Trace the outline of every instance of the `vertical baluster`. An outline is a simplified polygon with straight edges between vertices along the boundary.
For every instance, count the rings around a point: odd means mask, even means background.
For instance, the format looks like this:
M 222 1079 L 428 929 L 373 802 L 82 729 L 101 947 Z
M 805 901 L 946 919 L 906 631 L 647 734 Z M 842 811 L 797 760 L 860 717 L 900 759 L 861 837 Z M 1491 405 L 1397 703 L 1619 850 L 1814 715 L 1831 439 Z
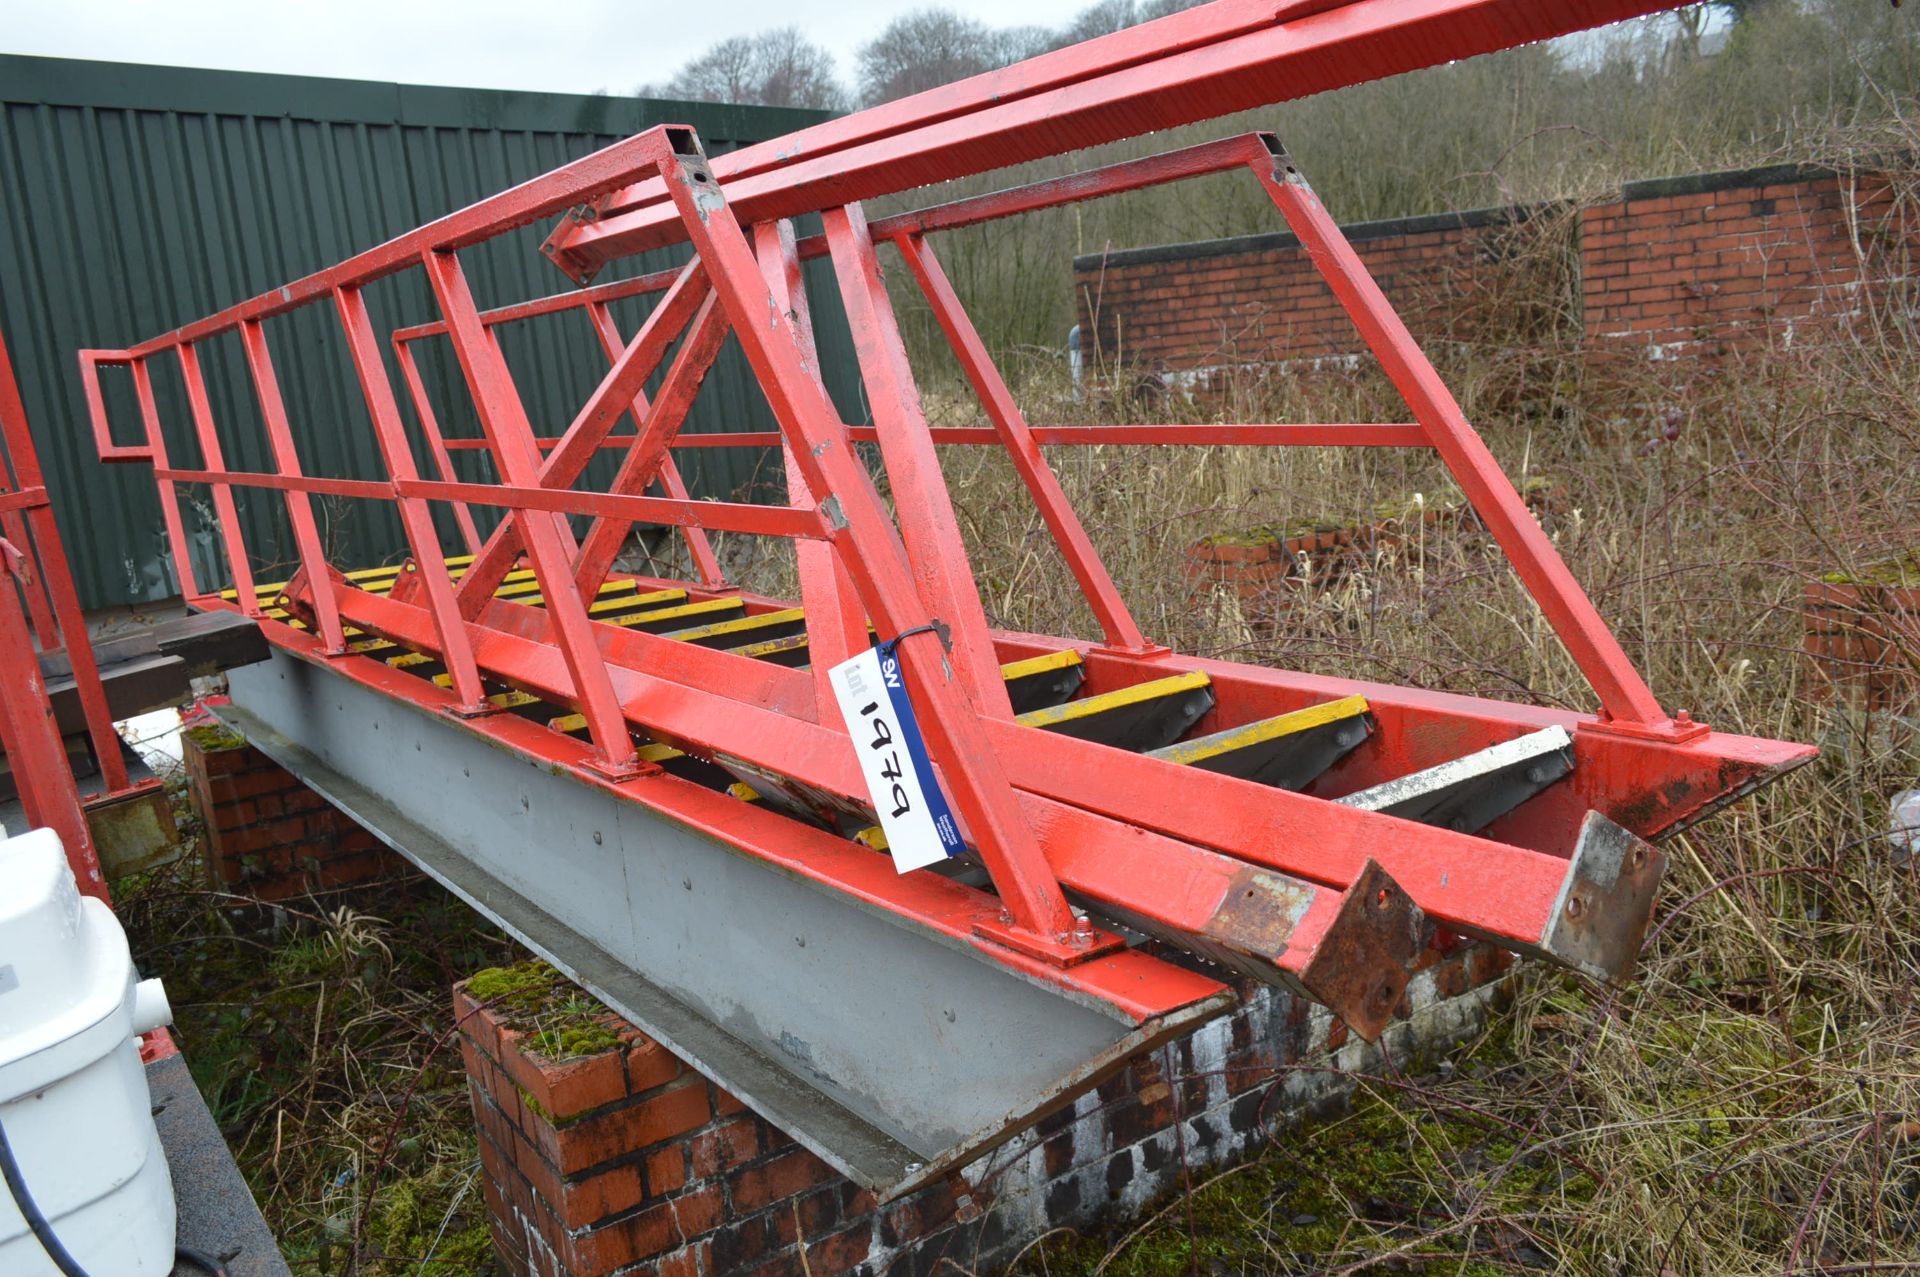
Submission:
M 487 712 L 489 708 L 467 630 L 454 598 L 453 588 L 431 512 L 424 499 L 396 496 L 395 501 L 440 643 L 440 655 L 452 682 L 457 712 L 471 715 Z M 418 478 L 412 450 L 408 445 L 399 409 L 364 300 L 358 288 L 341 288 L 334 291 L 336 309 L 346 334 L 350 358 L 358 378 L 390 479 L 404 481 Z
M 529 555 L 556 640 L 567 663 L 581 711 L 586 718 L 602 770 L 616 775 L 634 772 L 640 766 L 625 717 L 599 650 L 587 608 L 574 586 L 571 561 L 576 546 L 561 514 L 515 508 L 510 516 Z M 430 249 L 421 256 L 482 423 L 509 486 L 539 486 L 541 462 L 532 427 L 499 348 L 482 321 L 455 253 Z
M 410 343 L 395 341 L 394 348 L 404 380 L 441 479 L 450 483 L 459 481 L 442 431 L 433 410 Z M 477 554 L 482 544 L 468 503 L 456 502 L 452 504 L 453 515 L 470 554 Z
M 684 525 L 679 530 L 695 570 L 702 583 L 710 587 L 725 587 L 726 581 L 705 529 Z M 610 362 L 616 362 L 626 347 L 606 302 L 590 302 L 587 309 L 596 333 Z M 690 495 L 670 452 L 662 462 L 659 479 L 666 496 L 678 500 L 686 500 Z M 647 398 L 642 391 L 633 397 L 631 414 L 637 431 L 641 429 L 648 410 Z
M 324 651 L 331 656 L 347 652 L 339 610 L 335 584 L 321 544 L 309 493 L 290 489 L 285 492 L 287 510 L 301 564 L 307 578 Z M 246 358 L 278 473 L 283 476 L 300 477 L 302 472 L 262 323 L 258 320 L 243 321 L 240 330 Z
M 263 611 L 256 593 L 231 485 L 215 481 L 211 486 L 217 523 L 233 577 L 237 601 L 244 614 L 258 618 Z M 176 351 L 182 369 L 189 406 L 206 469 L 213 472 L 224 472 L 226 467 L 213 416 L 196 347 L 193 343 L 183 342 Z

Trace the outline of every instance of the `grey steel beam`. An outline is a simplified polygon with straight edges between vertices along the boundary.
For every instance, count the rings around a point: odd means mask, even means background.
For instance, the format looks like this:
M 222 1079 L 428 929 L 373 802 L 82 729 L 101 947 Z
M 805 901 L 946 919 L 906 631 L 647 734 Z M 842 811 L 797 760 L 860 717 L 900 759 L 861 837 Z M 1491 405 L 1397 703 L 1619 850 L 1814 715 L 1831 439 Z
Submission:
M 747 852 L 486 738 L 473 729 L 276 651 L 271 661 L 230 674 L 231 703 L 215 711 L 255 746 L 646 1032 L 840 1170 L 887 1198 L 904 1194 L 975 1158 L 1118 1068 L 1125 1060 L 1226 1010 L 1233 996 L 1225 992 L 1144 1024 L 1019 975 L 967 946 L 864 905 L 849 895 L 788 875 Z

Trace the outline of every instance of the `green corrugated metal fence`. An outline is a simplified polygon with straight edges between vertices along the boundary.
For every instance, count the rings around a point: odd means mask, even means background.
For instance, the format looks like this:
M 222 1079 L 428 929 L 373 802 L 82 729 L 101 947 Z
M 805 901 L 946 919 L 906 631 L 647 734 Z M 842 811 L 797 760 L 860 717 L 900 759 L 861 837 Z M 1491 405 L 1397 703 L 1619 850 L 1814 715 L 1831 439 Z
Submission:
M 783 134 L 825 118 L 818 112 L 618 98 L 425 87 L 0 55 L 0 313 L 84 601 L 94 607 L 164 598 L 178 591 L 164 554 L 159 510 L 146 467 L 104 467 L 94 460 L 73 355 L 81 347 L 121 347 L 244 299 L 643 129 L 665 122 L 693 125 L 711 153 Z M 355 478 L 385 475 L 330 310 L 312 307 L 267 326 L 305 466 L 310 473 Z M 582 313 L 504 329 L 506 350 L 538 428 L 557 434 L 607 366 Z M 483 306 L 563 291 L 568 282 L 534 251 L 546 228 L 533 226 L 462 254 Z M 226 462 L 242 469 L 272 468 L 237 345 L 203 345 Z M 729 346 L 702 395 L 689 429 L 770 429 L 771 420 L 739 352 Z M 321 503 L 337 561 L 383 562 L 404 546 L 389 511 L 368 503 Z M 726 496 L 779 478 L 763 451 L 684 450 L 679 459 L 695 495 Z M 843 405 L 858 403 L 857 374 L 836 292 L 823 276 L 811 287 L 827 384 Z M 449 354 L 431 341 L 420 346 L 434 406 L 450 436 L 479 433 Z M 240 497 L 258 567 L 292 556 L 277 496 Z M 422 281 L 406 276 L 367 290 L 382 329 L 435 317 Z M 156 381 L 174 465 L 199 465 L 175 370 L 156 363 Z M 123 442 L 133 442 L 137 419 L 128 387 L 112 382 L 109 402 Z M 224 579 L 212 538 L 200 525 L 195 566 Z M 660 268 L 680 259 L 675 252 L 638 259 L 606 277 Z M 614 311 L 631 333 L 645 305 L 621 302 Z M 462 477 L 485 474 L 466 453 Z M 594 478 L 610 478 L 609 457 Z

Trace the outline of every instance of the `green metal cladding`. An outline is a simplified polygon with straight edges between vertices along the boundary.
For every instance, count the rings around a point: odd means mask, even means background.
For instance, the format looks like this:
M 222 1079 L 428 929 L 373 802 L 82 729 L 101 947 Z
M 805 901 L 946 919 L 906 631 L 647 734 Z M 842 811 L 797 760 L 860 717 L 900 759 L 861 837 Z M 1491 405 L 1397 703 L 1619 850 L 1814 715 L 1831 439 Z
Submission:
M 84 603 L 93 607 L 149 602 L 177 594 L 151 481 L 144 469 L 103 466 L 95 460 L 73 354 L 79 347 L 120 347 L 265 291 L 643 129 L 666 122 L 692 125 L 712 153 L 784 134 L 826 118 L 810 111 L 575 95 L 446 88 L 0 55 L 0 315 Z M 330 308 L 309 307 L 268 327 L 304 466 L 310 474 L 375 479 L 384 473 Z M 502 337 L 536 425 L 557 434 L 607 366 L 582 312 L 509 326 Z M 560 292 L 570 283 L 535 251 L 547 227 L 533 226 L 462 255 L 483 306 Z M 269 455 L 238 347 L 217 339 L 202 348 L 226 460 L 238 468 L 270 469 Z M 405 543 L 388 508 L 325 499 L 318 504 L 334 561 L 367 565 L 399 556 Z M 730 347 L 712 372 L 688 429 L 770 429 L 773 425 L 739 351 Z M 780 482 L 780 465 L 765 450 L 683 450 L 679 461 L 694 496 L 724 497 Z M 828 387 L 843 405 L 858 405 L 857 370 L 832 277 L 821 272 L 811 290 Z M 434 407 L 450 437 L 479 434 L 449 351 L 431 340 L 419 347 Z M 382 329 L 435 317 L 424 282 L 411 275 L 370 287 L 367 298 Z M 175 370 L 156 360 L 156 389 L 174 465 L 199 465 Z M 237 492 L 250 543 L 294 558 L 277 494 Z M 109 407 L 122 441 L 131 442 L 139 421 L 124 374 L 109 385 Z M 675 249 L 626 262 L 604 278 L 667 267 L 685 256 Z M 204 568 L 220 573 L 209 527 L 187 509 Z M 630 333 L 647 303 L 622 302 L 614 310 Z M 464 478 L 485 477 L 484 463 L 468 452 L 457 462 Z M 587 477 L 602 484 L 612 476 L 609 455 Z M 186 488 L 189 506 L 206 495 Z

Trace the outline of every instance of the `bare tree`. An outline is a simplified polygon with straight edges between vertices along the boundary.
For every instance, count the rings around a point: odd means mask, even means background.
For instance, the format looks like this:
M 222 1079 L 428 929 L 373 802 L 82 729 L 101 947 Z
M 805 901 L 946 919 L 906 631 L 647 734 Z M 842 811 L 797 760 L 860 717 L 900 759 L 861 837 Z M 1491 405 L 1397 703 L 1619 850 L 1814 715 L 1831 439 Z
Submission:
M 1084 10 L 1054 37 L 1053 47 L 1061 47 L 1111 33 L 1193 7 L 1205 0 L 1098 0 Z
M 925 9 L 897 18 L 858 51 L 861 98 L 870 104 L 903 97 L 974 75 L 1004 63 L 1003 35 L 976 20 L 945 9 Z
M 846 106 L 846 92 L 838 81 L 832 54 L 806 39 L 797 27 L 786 27 L 750 36 L 736 36 L 718 41 L 663 85 L 639 87 L 638 95 L 707 101 L 839 110 Z

